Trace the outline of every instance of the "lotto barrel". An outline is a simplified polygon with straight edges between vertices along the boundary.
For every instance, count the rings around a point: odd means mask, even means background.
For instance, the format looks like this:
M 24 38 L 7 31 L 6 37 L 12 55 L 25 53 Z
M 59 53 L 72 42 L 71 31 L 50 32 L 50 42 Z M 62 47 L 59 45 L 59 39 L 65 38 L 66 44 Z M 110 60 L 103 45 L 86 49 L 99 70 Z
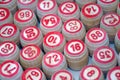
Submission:
M 120 28 L 116 33 L 114 41 L 114 44 L 117 51 L 120 52 Z
M 117 8 L 117 6 L 119 2 L 118 0 L 107 0 L 109 1 L 103 0 L 97 0 L 97 2 L 100 6 L 101 4 L 102 10 L 103 8 L 104 13 L 115 12 Z
M 3 25 L 0 27 L 0 42 L 8 41 L 12 41 L 16 43 L 17 44 L 19 44 L 19 38 L 20 32 L 16 25 L 15 25 L 11 23 L 7 23 Z
M 104 78 L 103 73 L 99 67 L 93 65 L 89 65 L 87 66 L 86 66 L 83 68 L 82 69 L 80 72 L 79 80 L 104 80 Z
M 33 68 L 29 68 L 27 69 L 23 72 L 21 77 L 23 78 L 20 80 L 29 80 L 27 79 L 34 80 L 46 80 L 46 78 L 43 72 L 38 68 L 32 67 Z
M 71 73 L 67 70 L 62 69 L 57 71 L 52 75 L 51 80 L 61 80 L 65 79 L 70 80 L 74 80 L 74 79 Z
M 38 2 L 38 0 L 17 0 L 17 4 L 19 9 L 27 8 L 33 10 L 31 11 L 36 11 L 36 7 L 38 6 L 36 6 Z
M 8 8 L 13 15 L 17 10 L 17 0 L 1 0 L 0 3 L 0 7 Z
M 117 59 L 115 54 L 116 54 L 114 50 L 111 48 L 107 46 L 103 46 L 98 48 L 94 51 L 94 53 L 92 59 L 92 64 L 96 65 L 96 66 L 100 67 L 101 70 L 106 74 L 111 68 L 115 67 L 117 63 Z
M 108 34 L 110 41 L 113 42 L 114 40 L 114 38 L 116 33 L 120 28 L 120 18 L 118 14 L 114 13 L 108 13 L 104 15 L 101 20 L 100 24 L 100 28 L 103 28 Z
M 69 19 L 71 20 L 67 20 L 64 24 L 62 28 L 62 33 L 66 39 L 68 41 L 74 39 L 84 40 L 86 34 L 86 30 L 83 24 L 80 20 L 76 19 Z
M 57 51 L 49 51 L 51 52 L 47 52 L 43 57 L 42 64 L 43 73 L 44 72 L 47 78 L 51 78 L 52 74 L 57 71 L 63 69 L 67 69 L 67 64 L 66 60 L 64 56 L 61 52 Z
M 105 30 L 100 28 L 92 28 L 86 33 L 85 42 L 88 48 L 90 55 L 91 56 L 92 56 L 94 51 L 95 51 L 96 48 L 103 46 L 109 46 L 109 39 L 107 34 Z
M 83 41 L 79 40 L 70 40 L 72 41 L 68 41 L 65 46 L 64 49 L 64 54 L 68 63 L 69 68 L 73 69 L 74 70 L 80 70 L 85 66 L 88 64 L 88 51 L 87 47 L 84 43 Z
M 101 18 L 103 14 L 103 12 L 101 6 L 95 3 L 89 3 L 87 4 L 82 7 L 81 14 L 81 21 L 82 21 L 86 28 L 86 30 L 88 30 L 94 27 L 97 27 L 99 25 Z
M 107 80 L 119 80 L 120 78 L 120 66 L 116 66 L 118 67 L 115 67 L 109 70 L 107 76 Z
M 0 26 L 7 23 L 13 23 L 13 18 L 11 13 L 8 8 L 0 7 Z
M 58 12 L 58 17 L 59 15 L 64 23 L 66 21 L 73 18 L 78 19 L 80 18 L 80 10 L 78 6 L 75 2 L 67 1 L 69 2 L 63 2 L 63 3 L 59 5 Z
M 40 28 L 43 34 L 44 35 L 45 35 L 49 32 L 56 31 L 61 32 L 62 28 L 62 21 L 60 17 L 55 14 L 49 14 L 41 18 L 40 24 L 39 28 Z
M 23 70 L 19 63 L 13 60 L 7 60 L 3 62 L 0 66 L 0 79 L 3 80 L 21 80 L 21 77 Z
M 57 31 L 52 31 L 54 32 L 50 32 L 45 35 L 43 41 L 43 48 L 45 52 L 54 51 L 54 50 L 62 52 L 64 51 L 64 47 L 66 43 L 66 41 L 64 37 L 61 33 Z
M 34 45 L 28 45 L 22 48 L 24 49 L 21 50 L 20 57 L 20 62 L 23 68 L 26 69 L 30 67 L 36 67 L 41 68 L 42 64 L 42 60 L 43 56 L 44 55 L 42 51 L 38 46 Z
M 39 19 L 39 20 L 44 16 L 48 14 L 57 14 L 58 4 L 57 6 L 56 0 L 39 0 L 37 6 L 37 15 Z
M 3 41 L 5 42 L 1 42 L 0 45 L 0 64 L 5 61 L 8 60 L 12 60 L 19 61 L 19 55 L 20 51 L 18 47 L 14 42 L 10 41 Z
M 25 46 L 30 44 L 34 44 L 42 48 L 43 36 L 41 31 L 38 27 L 34 26 L 28 26 L 24 28 L 23 28 L 20 34 L 20 41 L 22 46 Z
M 36 26 L 37 24 L 37 19 L 34 13 L 31 9 L 23 8 L 25 9 L 21 9 L 16 12 L 14 16 L 14 23 L 21 31 L 24 27 L 29 26 Z

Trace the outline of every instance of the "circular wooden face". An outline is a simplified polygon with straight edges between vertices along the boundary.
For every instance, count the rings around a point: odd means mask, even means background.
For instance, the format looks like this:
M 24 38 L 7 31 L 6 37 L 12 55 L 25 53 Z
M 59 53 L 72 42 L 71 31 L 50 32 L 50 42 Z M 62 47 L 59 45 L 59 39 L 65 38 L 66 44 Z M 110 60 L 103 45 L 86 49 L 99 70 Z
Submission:
M 104 41 L 106 37 L 106 33 L 103 29 L 97 28 L 93 28 L 91 29 L 87 32 L 86 37 L 90 42 L 96 43 Z
M 63 57 L 62 53 L 55 51 L 50 51 L 52 52 L 48 52 L 44 57 L 44 62 L 47 67 L 55 67 L 61 65 L 61 64 L 63 61 Z
M 59 10 L 62 14 L 71 15 L 69 14 L 74 14 L 77 10 L 78 8 L 76 3 L 68 1 L 69 2 L 64 2 L 59 6 Z
M 115 54 L 113 50 L 111 50 L 113 49 L 106 46 L 101 46 L 103 47 L 100 47 L 95 50 L 95 54 L 93 56 L 95 60 L 95 61 L 105 64 L 110 63 L 114 60 L 115 56 Z
M 54 0 L 41 0 L 40 2 L 39 0 L 38 6 L 37 4 L 38 8 L 42 11 L 46 11 L 44 12 L 52 10 L 55 6 L 56 4 Z
M 100 14 L 102 10 L 100 6 L 98 4 L 92 3 L 88 3 L 90 4 L 87 4 L 83 7 L 82 12 L 82 14 L 86 17 L 91 18 L 99 16 L 99 14 Z
M 8 41 L 6 41 L 0 44 L 0 57 L 7 56 L 14 54 L 15 54 L 15 52 L 17 48 L 16 49 L 16 44 L 12 42 Z
M 15 17 L 16 21 L 22 22 L 23 23 L 29 21 L 33 18 L 33 14 L 35 14 L 31 11 L 33 10 L 27 9 L 22 9 L 18 10 L 15 14 Z
M 18 63 L 17 62 L 12 60 L 8 60 L 8 61 L 3 62 L 0 67 L 0 75 L 1 75 L 8 78 L 10 77 L 11 78 L 15 76 L 16 75 L 18 75 L 19 69 L 20 68 Z
M 51 14 L 47 14 L 49 15 L 44 16 L 41 21 L 43 26 L 41 26 L 47 28 L 51 28 L 58 27 L 56 26 L 60 23 L 60 19 L 57 15 Z
M 120 80 L 120 67 L 118 66 L 119 67 L 115 67 L 113 68 L 109 71 L 107 76 L 109 80 Z
M 72 80 L 72 74 L 66 70 L 61 70 L 56 72 L 55 72 L 52 77 L 52 80 Z
M 8 23 L 3 25 L 0 27 L 0 37 L 5 38 L 10 38 L 16 34 L 17 32 L 17 27 L 13 24 Z
M 119 24 L 120 20 L 119 15 L 114 13 L 109 13 L 105 15 L 104 16 L 102 19 L 103 24 L 108 26 L 105 27 L 115 27 Z
M 63 35 L 59 32 L 50 32 L 46 34 L 44 38 L 44 44 L 49 47 L 57 47 L 61 45 L 64 39 Z
M 25 80 L 42 80 L 42 74 L 41 70 L 40 70 L 37 68 L 29 68 L 26 70 L 25 71 L 22 75 L 22 79 Z
M 99 80 L 99 79 L 101 75 L 100 69 L 96 66 L 90 65 L 85 67 L 84 67 L 81 72 L 80 75 L 82 79 L 87 80 Z
M 66 45 L 65 48 L 68 54 L 73 55 L 71 56 L 76 56 L 82 54 L 83 50 L 84 52 L 85 46 L 83 42 L 84 41 L 79 40 L 73 40 L 69 41 Z
M 34 40 L 38 38 L 38 37 L 41 33 L 37 27 L 35 26 L 28 26 L 30 27 L 26 27 L 22 30 L 20 35 L 22 39 L 29 41 L 30 40 Z
M 41 52 L 39 47 L 35 45 L 27 45 L 29 46 L 25 46 L 22 50 L 20 56 L 26 60 L 32 60 L 36 59 L 36 56 L 37 58 L 40 54 L 40 52 Z
M 75 19 L 72 19 L 68 20 L 68 21 L 64 23 L 64 27 L 62 28 L 64 28 L 66 32 L 72 33 L 76 33 L 80 31 L 81 30 L 83 26 L 81 22 L 79 20 Z
M 10 15 L 10 11 L 6 8 L 0 8 L 0 21 L 3 21 L 9 18 Z

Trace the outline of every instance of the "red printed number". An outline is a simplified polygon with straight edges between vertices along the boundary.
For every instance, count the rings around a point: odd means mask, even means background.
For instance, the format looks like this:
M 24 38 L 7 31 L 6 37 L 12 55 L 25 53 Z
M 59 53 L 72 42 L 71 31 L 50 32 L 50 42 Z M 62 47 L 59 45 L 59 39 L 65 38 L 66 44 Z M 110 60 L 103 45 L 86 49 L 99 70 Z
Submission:
M 69 10 L 74 7 L 73 6 L 72 4 L 66 4 L 64 8 L 63 7 L 63 11 L 67 11 L 68 13 L 72 11 Z
M 13 29 L 11 28 L 7 28 L 1 33 L 4 34 L 10 35 L 13 31 Z
M 114 24 L 117 20 L 111 13 L 110 17 L 105 18 L 107 19 L 111 19 L 109 21 L 109 24 Z
M 100 31 L 96 31 L 95 34 L 91 34 L 91 37 L 95 40 L 99 38 L 97 37 L 102 37 L 102 33 Z
M 111 58 L 110 53 L 110 51 L 105 51 L 104 53 L 102 50 L 99 54 L 101 59 L 110 58 Z
M 70 23 L 69 22 L 70 30 L 77 30 L 78 29 L 77 22 L 75 21 Z
M 24 32 L 26 33 L 28 38 L 34 37 L 35 35 L 35 33 L 33 29 L 29 29 Z
M 60 76 L 61 80 L 67 80 L 67 77 L 65 76 Z
M 0 11 L 0 17 L 4 17 L 5 16 L 5 12 L 4 11 Z
M 48 42 L 52 43 L 56 43 L 57 37 L 51 36 L 48 38 Z
M 2 52 L 7 53 L 12 49 L 14 48 L 9 44 L 6 44 L 1 50 Z
M 93 71 L 92 69 L 91 71 L 87 73 L 88 78 L 89 77 L 92 77 L 95 73 L 94 69 Z
M 32 77 L 33 76 L 38 77 L 39 75 L 40 74 L 35 71 L 33 71 L 32 70 L 31 75 L 28 75 L 27 79 L 34 80 Z
M 50 2 L 43 2 L 44 8 L 49 8 L 50 6 Z
M 92 6 L 93 7 L 89 8 L 86 9 L 89 14 L 91 13 L 91 11 L 95 12 L 97 10 Z
M 21 18 L 28 17 L 30 16 L 30 12 L 28 11 L 24 12 L 21 12 L 20 15 Z
M 118 72 L 114 75 L 116 76 L 118 80 L 120 80 L 120 72 Z
M 51 19 L 45 19 L 44 21 L 47 26 L 49 23 L 54 24 L 56 23 L 56 21 L 54 17 L 49 18 Z
M 6 72 L 10 74 L 13 73 L 11 72 L 17 68 L 15 67 L 11 68 L 10 64 L 8 64 L 4 70 L 4 71 L 8 71 Z M 9 69 L 10 68 L 12 69 Z
M 79 44 L 77 43 L 75 44 L 73 44 L 69 47 L 71 47 L 73 51 L 79 51 L 81 48 Z
M 59 61 L 58 56 L 59 55 L 54 54 L 56 55 L 50 56 L 48 56 L 47 59 L 49 59 L 49 64 L 53 63 L 52 62 L 52 59 L 54 59 L 54 63 L 55 62 Z
M 33 51 L 31 47 L 27 48 L 24 52 L 26 55 L 27 53 L 29 57 L 31 57 L 36 53 L 34 49 Z

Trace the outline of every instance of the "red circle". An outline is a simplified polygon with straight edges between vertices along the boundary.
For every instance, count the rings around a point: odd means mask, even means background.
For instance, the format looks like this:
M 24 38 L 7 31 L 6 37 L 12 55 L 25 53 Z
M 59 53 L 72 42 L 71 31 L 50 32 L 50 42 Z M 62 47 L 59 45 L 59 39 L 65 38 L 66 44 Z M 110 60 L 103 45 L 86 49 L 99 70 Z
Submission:
M 12 54 L 15 54 L 15 52 L 17 48 L 15 43 L 11 41 L 5 41 L 1 43 L 0 42 L 0 46 L 1 46 L 6 43 L 9 43 L 13 45 L 14 46 L 14 50 L 10 53 L 8 54 L 4 54 L 0 53 L 1 58 L 3 56 L 8 56 Z
M 9 23 L 5 23 L 7 24 L 3 24 L 0 28 L 0 30 L 5 27 L 10 26 L 15 29 L 14 30 L 14 31 L 12 35 L 7 37 L 4 36 L 0 34 L 0 37 L 7 38 L 9 38 L 15 35 L 16 34 L 18 29 L 17 29 L 16 25 Z
M 73 14 L 77 11 L 78 7 L 78 5 L 74 2 L 69 1 L 61 3 L 58 9 L 60 12 L 61 13 L 64 15 L 65 14 L 65 15 L 69 15 Z M 70 3 L 74 5 L 75 6 L 75 10 L 74 11 L 69 13 L 64 13 L 62 10 L 62 6 L 67 3 Z
M 23 59 L 28 60 L 33 60 L 37 58 L 38 57 L 40 57 L 38 56 L 42 53 L 40 53 L 41 51 L 39 47 L 35 45 L 28 45 L 24 47 L 23 48 L 20 53 L 20 55 Z M 24 50 L 27 48 L 29 48 L 30 47 L 34 47 L 37 51 L 35 52 L 37 52 L 35 56 L 31 58 L 27 58 L 22 54 L 24 54 Z
M 100 70 L 97 66 L 93 65 L 90 65 L 86 66 L 81 70 L 80 75 L 82 79 L 86 80 L 86 78 L 84 76 L 84 72 L 87 68 L 92 67 L 96 68 L 98 70 L 99 74 L 98 73 L 99 76 L 95 79 L 93 80 L 99 80 L 101 75 L 101 71 Z
M 10 13 L 9 9 L 1 7 L 0 9 L 1 9 L 5 10 L 6 14 L 6 16 L 2 19 L 0 19 L 0 21 L 4 21 L 6 18 L 7 20 L 10 15 Z
M 56 67 L 60 65 L 61 65 L 61 64 L 63 61 L 63 56 L 61 52 L 57 51 L 49 51 L 51 52 L 47 52 L 43 57 L 43 61 L 47 67 Z M 56 65 L 51 65 L 46 62 L 47 55 L 48 55 L 53 53 L 55 53 L 59 55 L 60 56 L 60 60 L 59 63 L 55 64 Z
M 40 80 L 42 80 L 42 71 L 38 68 L 29 68 L 25 70 L 22 74 L 22 80 L 28 80 L 26 79 L 26 75 L 29 71 L 33 70 L 36 70 L 40 72 L 40 76 L 41 76 Z
M 101 42 L 106 39 L 107 34 L 105 30 L 101 28 L 92 28 L 87 32 L 86 37 L 90 42 L 96 43 Z M 104 38 L 103 39 L 99 41 L 95 41 L 91 40 L 89 36 L 91 36 L 89 34 L 94 30 L 101 30 L 104 34 Z
M 19 63 L 13 60 L 7 60 L 3 62 L 0 66 L 0 75 L 2 75 L 2 76 L 10 78 L 16 75 L 18 75 L 18 70 L 19 72 L 20 67 Z M 10 75 L 7 75 L 2 72 L 2 70 L 1 70 L 4 65 L 8 63 L 12 63 L 16 65 L 17 67 L 17 69 L 15 73 Z
M 85 5 L 84 5 L 81 12 L 85 17 L 89 18 L 93 18 L 99 16 L 99 15 L 102 11 L 102 8 L 100 7 L 101 6 L 95 3 L 89 3 Z M 86 14 L 85 9 L 88 5 L 89 7 L 89 5 L 93 5 L 98 7 L 99 11 L 98 13 L 94 15 L 90 15 Z
M 60 19 L 57 15 L 53 14 L 49 14 L 44 16 L 43 16 L 40 22 L 41 22 L 43 26 L 41 27 L 44 27 L 48 29 L 49 28 L 58 27 L 56 26 L 60 23 Z M 48 26 L 44 25 L 43 21 L 44 23 L 44 18 L 49 17 L 47 16 L 52 16 L 56 17 L 57 21 L 55 25 L 51 26 Z
M 117 36 L 120 41 L 120 28 L 117 32 Z
M 64 37 L 60 32 L 55 31 L 47 33 L 44 37 L 43 44 L 44 44 L 49 47 L 53 47 L 51 48 L 56 47 L 57 47 L 61 45 L 64 40 Z M 52 46 L 48 45 L 46 39 L 47 41 L 47 37 L 48 37 L 53 34 L 58 35 L 60 37 L 60 41 L 59 44 L 58 44 L 54 46 Z
M 41 33 L 41 31 L 35 26 L 28 26 L 24 28 L 23 28 L 20 34 L 20 38 L 21 38 L 27 41 L 31 41 L 37 39 Z M 36 29 L 38 33 L 37 34 L 33 39 L 29 39 L 24 37 L 24 31 L 29 28 L 34 29 Z
M 58 74 L 63 73 L 65 73 L 69 75 L 70 76 L 70 80 L 72 80 L 72 74 L 66 70 L 60 70 L 56 72 L 55 72 L 52 77 L 53 79 L 51 80 L 56 80 L 56 78 L 55 78 Z
M 82 28 L 83 26 L 81 21 L 77 19 L 69 19 L 71 20 L 67 20 L 64 24 L 63 28 L 68 32 L 71 33 L 75 33 L 79 32 Z M 80 25 L 80 29 L 74 32 L 69 32 L 71 31 L 67 30 L 66 26 L 67 27 L 66 25 L 71 21 L 77 21 Z
M 113 0 L 110 2 L 106 2 L 103 0 L 98 0 L 102 2 L 102 3 L 109 4 L 110 4 L 116 1 L 117 0 Z
M 110 78 L 110 74 L 111 75 L 113 71 L 118 70 L 120 71 L 120 66 L 116 66 L 118 67 L 115 67 L 109 70 L 107 75 L 108 79 L 109 80 L 113 80 Z
M 112 13 L 108 13 L 103 16 L 101 20 L 104 25 L 106 25 L 106 27 L 116 27 L 120 22 L 120 16 L 117 14 L 113 12 Z M 109 25 L 108 24 L 104 22 L 106 16 L 111 15 L 109 14 L 113 14 L 117 16 L 118 16 L 119 20 L 114 26 L 114 24 L 112 25 L 113 24 Z
M 5 4 L 10 4 L 8 3 L 12 2 L 12 0 L 7 1 L 9 2 L 0 1 L 0 5 Z
M 93 56 L 95 61 L 96 61 L 103 64 L 107 64 L 108 62 L 108 64 L 112 62 L 113 61 L 115 57 L 115 53 L 114 53 L 113 49 L 107 46 L 103 46 L 98 48 L 94 51 L 94 52 Z M 97 56 L 99 53 L 98 54 L 99 50 L 101 50 L 102 49 L 109 49 L 112 53 L 113 56 L 112 56 L 111 60 L 107 61 L 103 61 L 99 60 Z
M 67 54 L 70 54 L 72 56 L 76 56 L 82 54 L 83 50 L 84 52 L 85 47 L 84 42 L 80 40 L 71 40 L 69 41 L 68 41 L 65 47 L 65 49 L 67 52 Z M 74 54 L 68 50 L 68 46 L 73 42 L 78 42 L 82 44 L 83 48 L 80 52 Z
M 37 5 L 38 9 L 42 11 L 47 12 L 53 9 L 56 5 L 57 4 L 55 0 L 49 0 L 53 2 L 53 7 L 51 9 L 47 10 L 40 9 L 42 8 L 38 5 L 40 5 L 42 1 L 46 1 L 44 0 L 39 0 L 38 4 Z
M 15 20 L 23 23 L 31 20 L 32 19 L 34 14 L 32 10 L 27 8 L 23 8 L 25 9 L 21 9 L 16 12 L 14 16 L 14 18 Z M 25 20 L 21 20 L 18 16 L 19 12 L 23 11 L 26 10 L 30 11 L 32 15 L 31 16 L 29 19 Z M 29 24 L 29 23 L 28 22 L 28 24 Z
M 18 0 L 19 3 L 23 5 L 29 5 L 35 2 L 35 0 L 33 0 L 29 3 L 25 4 L 26 3 L 21 2 L 21 0 Z

